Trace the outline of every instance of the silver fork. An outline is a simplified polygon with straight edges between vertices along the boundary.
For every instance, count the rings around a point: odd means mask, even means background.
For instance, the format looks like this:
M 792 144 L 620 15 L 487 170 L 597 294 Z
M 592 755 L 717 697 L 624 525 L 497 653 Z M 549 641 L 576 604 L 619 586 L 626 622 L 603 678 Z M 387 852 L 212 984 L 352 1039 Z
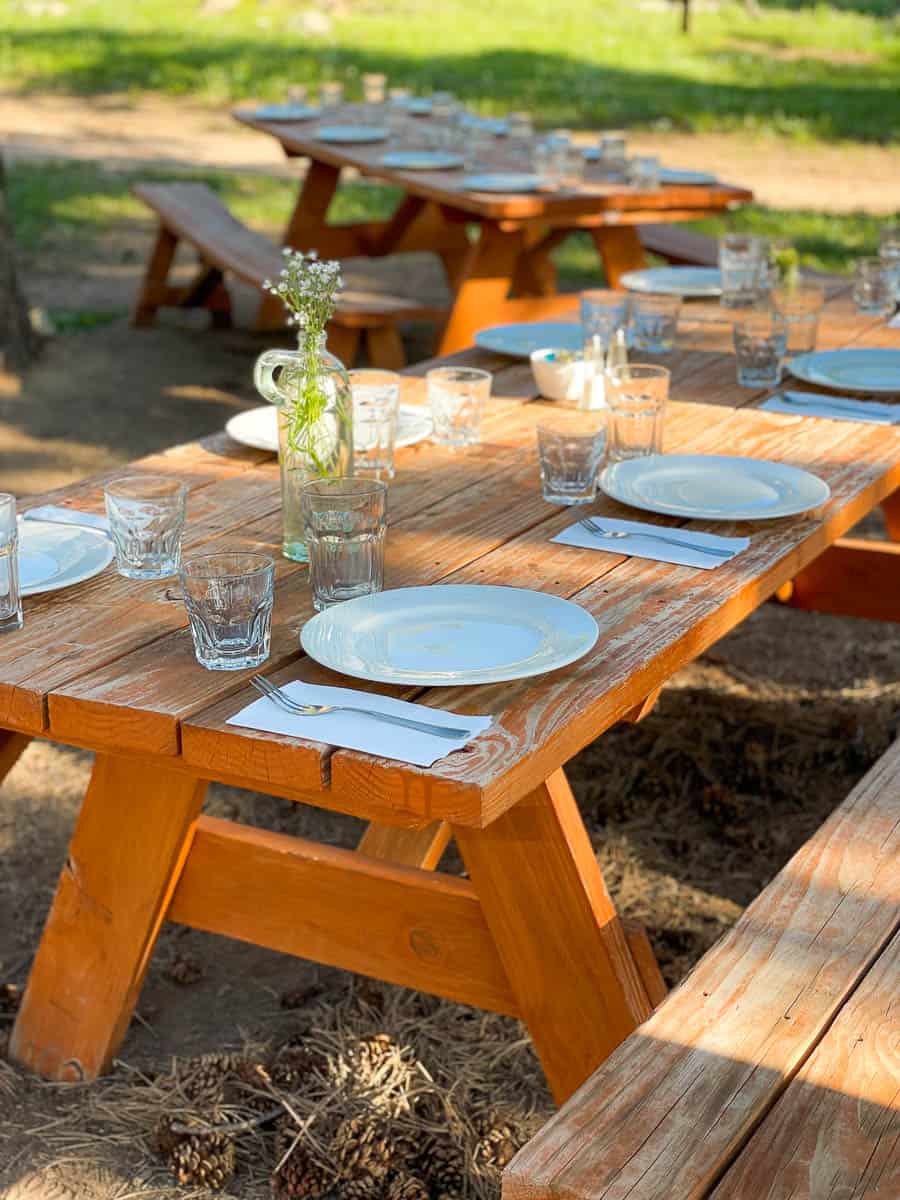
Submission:
M 455 728 L 408 719 L 400 716 L 347 705 L 308 704 L 296 702 L 263 676 L 255 676 L 250 678 L 249 682 L 258 692 L 286 711 L 294 715 L 315 716 L 331 712 L 350 712 L 380 721 L 448 739 L 458 739 L 464 736 L 470 736 L 470 731 L 465 728 Z
M 578 523 L 595 535 L 615 539 L 625 539 L 631 537 L 647 537 L 663 543 L 720 558 L 730 558 L 734 552 L 730 549 L 724 549 L 696 543 L 683 538 L 678 539 L 655 533 L 634 532 L 605 529 L 591 518 L 584 518 Z

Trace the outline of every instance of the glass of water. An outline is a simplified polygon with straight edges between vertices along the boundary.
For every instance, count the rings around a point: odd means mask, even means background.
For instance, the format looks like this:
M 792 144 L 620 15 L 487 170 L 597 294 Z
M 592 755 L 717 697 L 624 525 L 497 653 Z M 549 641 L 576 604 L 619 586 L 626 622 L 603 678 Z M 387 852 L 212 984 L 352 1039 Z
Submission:
M 660 177 L 661 165 L 659 159 L 653 156 L 637 156 L 628 160 L 626 168 L 626 180 L 628 184 L 636 188 L 646 190 L 654 190 L 660 186 Z
M 631 343 L 635 349 L 654 354 L 671 353 L 675 348 L 681 301 L 678 296 L 647 294 L 635 294 L 631 300 L 631 314 L 630 323 Z
M 379 124 L 383 112 L 386 98 L 387 77 L 382 73 L 367 73 L 362 75 L 362 84 L 364 108 L 364 117 L 369 124 Z
M 269 658 L 274 586 L 274 564 L 270 557 L 263 554 L 239 552 L 218 552 L 191 557 L 182 564 L 180 576 L 185 605 L 189 619 L 197 662 L 209 670 L 236 670 L 257 667 Z
M 785 318 L 787 338 L 786 353 L 788 357 L 815 350 L 820 316 L 825 303 L 825 290 L 823 285 L 802 283 L 792 286 L 782 286 L 772 289 L 771 300 L 773 309 Z
M 608 348 L 618 328 L 627 328 L 628 318 L 629 302 L 627 295 L 601 290 L 589 290 L 580 293 L 580 313 L 583 341 L 586 345 L 591 338 L 599 337 L 604 349 Z
M 757 301 L 767 267 L 768 257 L 766 240 L 758 236 L 734 233 L 725 235 L 719 239 L 718 256 L 721 281 L 721 304 L 725 307 L 750 307 Z
M 884 225 L 880 231 L 880 241 L 879 256 L 889 274 L 893 289 L 894 302 L 900 303 L 900 224 Z
M 358 369 L 349 372 L 352 393 L 353 409 L 354 474 L 370 474 L 394 478 L 394 451 L 400 384 L 400 376 L 394 372 L 376 369 Z
M 625 169 L 627 161 L 627 144 L 625 134 L 617 131 L 609 131 L 600 137 L 598 149 L 600 160 L 603 166 L 609 169 L 621 171 Z
M 773 310 L 751 312 L 734 324 L 733 335 L 737 366 L 737 382 L 740 387 L 763 388 L 775 386 L 780 382 L 787 347 L 788 323 L 782 314 Z
M 585 420 L 563 426 L 541 423 L 537 424 L 537 439 L 544 501 L 554 504 L 568 506 L 592 503 L 596 495 L 598 473 L 604 457 L 606 442 L 605 423 L 595 421 L 589 424 Z
M 662 453 L 664 420 L 669 391 L 670 373 L 665 367 L 649 364 L 625 364 L 608 369 L 606 384 L 609 429 L 608 436 L 608 461 L 613 463 L 639 457 Z
M 881 258 L 867 257 L 857 261 L 854 277 L 853 290 L 853 299 L 857 307 L 862 313 L 879 316 L 891 314 L 895 303 L 893 270 Z
M 325 81 L 320 84 L 319 91 L 320 104 L 323 109 L 328 110 L 336 110 L 342 106 L 344 99 L 344 87 L 342 82 L 338 81 Z
M 180 566 L 181 540 L 186 511 L 187 485 L 170 477 L 146 475 L 118 479 L 107 485 L 104 492 L 106 511 L 116 555 L 117 570 L 125 577 L 137 579 L 158 579 L 177 575 Z
M 15 496 L 5 493 L 0 493 L 0 633 L 22 628 L 23 616 L 19 577 L 18 546 L 18 528 Z
M 308 482 L 304 487 L 301 498 L 309 558 L 314 607 L 319 611 L 337 603 L 383 590 L 387 485 L 379 480 L 350 477 L 332 477 Z
M 459 448 L 480 442 L 481 422 L 484 408 L 491 391 L 492 377 L 490 372 L 472 368 L 442 367 L 429 370 L 426 375 L 428 395 L 433 424 L 433 439 L 436 443 Z

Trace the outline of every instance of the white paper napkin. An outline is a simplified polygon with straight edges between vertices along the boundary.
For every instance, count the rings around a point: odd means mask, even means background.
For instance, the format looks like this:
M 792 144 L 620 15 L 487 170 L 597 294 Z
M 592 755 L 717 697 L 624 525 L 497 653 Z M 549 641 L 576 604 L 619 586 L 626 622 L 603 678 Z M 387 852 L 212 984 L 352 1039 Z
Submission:
M 311 685 L 294 681 L 282 686 L 282 690 L 294 701 L 302 703 L 358 706 L 421 721 L 461 728 L 460 738 L 456 740 L 419 732 L 353 713 L 334 712 L 315 716 L 302 716 L 290 714 L 265 697 L 255 701 L 227 720 L 229 724 L 322 742 L 426 767 L 453 751 L 464 747 L 492 724 L 492 717 L 452 713 L 371 693 L 340 688 Z
M 556 543 L 591 549 L 598 549 L 652 560 L 711 569 L 721 565 L 749 546 L 751 540 L 746 537 L 725 537 L 683 529 L 658 526 L 648 523 L 604 517 L 591 518 L 605 529 L 635 535 L 624 538 L 603 537 L 593 534 L 577 522 L 552 539 Z M 728 557 L 713 556 L 687 546 L 681 547 L 657 540 L 660 535 L 668 538 L 731 551 Z
M 895 329 L 900 329 L 900 311 L 898 311 L 891 319 L 887 324 L 888 328 Z
M 23 514 L 23 519 L 42 520 L 49 522 L 93 527 L 109 534 L 109 521 L 104 517 L 96 514 L 83 512 L 66 507 L 51 505 L 45 505 L 30 509 Z
M 900 422 L 900 404 L 863 400 L 851 396 L 835 395 L 821 395 L 805 392 L 786 391 L 768 399 L 761 407 L 765 410 L 789 414 L 821 417 L 827 419 L 888 425 Z M 783 397 L 796 398 L 794 403 Z

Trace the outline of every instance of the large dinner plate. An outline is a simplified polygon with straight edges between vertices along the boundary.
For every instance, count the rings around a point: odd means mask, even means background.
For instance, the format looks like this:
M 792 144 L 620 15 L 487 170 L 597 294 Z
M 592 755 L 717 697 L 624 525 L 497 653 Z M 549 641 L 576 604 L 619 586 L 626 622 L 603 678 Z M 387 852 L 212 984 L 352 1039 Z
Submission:
M 34 520 L 19 521 L 18 536 L 18 555 L 21 595 L 28 596 L 53 591 L 68 587 L 88 579 L 104 570 L 113 559 L 114 549 L 110 538 L 102 531 L 94 528 Z
M 226 431 L 235 441 L 250 447 L 274 453 L 278 453 L 277 407 L 269 404 L 234 415 L 226 424 Z M 395 443 L 396 448 L 414 445 L 430 436 L 432 429 L 430 413 L 421 407 L 401 404 L 398 408 L 398 416 Z
M 540 322 L 528 322 L 490 327 L 475 333 L 475 344 L 483 349 L 519 358 L 528 358 L 537 349 L 563 349 L 576 351 L 582 349 L 583 338 L 581 325 L 570 322 L 544 321 Z
M 820 386 L 880 393 L 900 393 L 900 350 L 875 348 L 869 349 L 860 348 L 831 351 L 822 351 L 799 355 L 787 363 L 788 368 L 795 377 Z
M 628 272 L 621 277 L 622 286 L 629 290 L 642 293 L 670 294 L 685 297 L 717 297 L 721 295 L 721 282 L 719 269 L 685 266 L 675 267 L 651 268 Z
M 322 116 L 321 110 L 317 107 L 293 104 L 273 104 L 256 109 L 252 114 L 256 119 L 269 121 L 282 122 L 303 121 Z
M 382 127 L 361 125 L 336 125 L 318 127 L 315 133 L 316 140 L 338 144 L 359 144 L 380 142 L 386 140 L 388 136 L 388 130 Z
M 466 190 L 480 192 L 510 194 L 532 193 L 538 190 L 542 184 L 542 177 L 536 174 L 509 172 L 494 172 L 467 176 L 462 180 L 462 185 Z
M 670 185 L 698 186 L 703 185 L 711 185 L 717 183 L 717 177 L 709 173 L 671 168 L 661 168 L 659 173 L 660 183 Z
M 432 171 L 456 169 L 462 166 L 464 161 L 461 155 L 449 152 L 424 150 L 422 151 L 398 151 L 385 154 L 381 161 L 383 166 L 393 169 L 413 171 Z
M 750 520 L 783 517 L 804 513 L 825 503 L 831 494 L 828 484 L 804 470 L 776 462 L 729 456 L 674 454 L 637 458 L 607 466 L 600 478 L 600 486 L 606 494 L 621 502 L 644 510 L 667 515 L 710 520 Z
M 567 665 L 587 653 L 599 637 L 595 618 L 578 605 L 550 594 L 512 587 L 471 585 L 440 585 L 391 590 L 338 604 L 316 615 L 302 628 L 301 646 L 313 659 L 342 674 L 379 682 L 429 686 L 490 683 L 533 676 Z

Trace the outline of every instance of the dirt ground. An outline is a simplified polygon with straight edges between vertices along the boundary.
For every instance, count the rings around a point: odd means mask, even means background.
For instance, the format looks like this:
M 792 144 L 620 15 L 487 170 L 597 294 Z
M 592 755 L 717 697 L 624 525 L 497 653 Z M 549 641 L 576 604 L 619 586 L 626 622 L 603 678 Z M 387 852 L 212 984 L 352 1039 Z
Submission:
M 645 922 L 669 983 L 676 983 L 815 828 L 895 735 L 900 702 L 900 639 L 892 627 L 807 615 L 767 605 L 671 682 L 652 715 L 642 725 L 614 730 L 573 760 L 571 777 L 604 873 L 621 911 Z M 331 1045 L 361 1033 L 390 1033 L 462 1109 L 500 1094 L 511 1122 L 524 1132 L 549 1103 L 517 1023 L 387 989 L 363 999 L 358 980 L 272 953 L 171 926 L 164 931 L 117 1067 L 108 1079 L 87 1087 L 55 1087 L 25 1076 L 0 1056 L 0 1196 L 5 1200 L 116 1200 L 202 1196 L 206 1188 L 177 1185 L 150 1145 L 157 1118 L 171 1100 L 172 1060 L 262 1041 L 277 1044 L 311 1026 Z M 0 487 L 24 496 L 158 448 L 219 429 L 230 413 L 254 403 L 249 368 L 263 341 L 243 332 L 213 333 L 172 317 L 152 330 L 133 332 L 122 323 L 55 339 L 23 381 L 0 375 Z M 0 791 L 0 984 L 24 983 L 90 769 L 89 754 L 33 742 Z M 35 99 L 16 113 L 9 100 L 0 102 L 0 133 L 17 123 L 22 148 L 52 108 L 54 135 L 68 152 L 107 155 L 118 127 L 120 154 L 194 156 L 202 143 L 220 166 L 228 152 L 255 155 L 258 141 L 235 136 L 212 116 L 202 138 L 180 119 L 178 144 L 164 128 L 166 105 L 142 105 L 141 114 Z M 352 847 L 361 827 L 354 820 L 235 789 L 212 787 L 208 807 L 216 815 Z M 133 288 L 135 268 L 120 269 L 114 246 L 108 262 L 67 260 L 31 283 L 41 304 L 52 285 L 57 306 L 118 307 Z M 257 1131 L 240 1142 L 237 1172 L 225 1191 L 236 1197 L 265 1197 L 275 1153 L 270 1136 Z M 0 994 L 0 1040 L 15 1004 Z M 145 249 L 149 227 L 117 233 Z M 451 852 L 442 868 L 460 870 Z M 863 532 L 878 535 L 877 518 Z

